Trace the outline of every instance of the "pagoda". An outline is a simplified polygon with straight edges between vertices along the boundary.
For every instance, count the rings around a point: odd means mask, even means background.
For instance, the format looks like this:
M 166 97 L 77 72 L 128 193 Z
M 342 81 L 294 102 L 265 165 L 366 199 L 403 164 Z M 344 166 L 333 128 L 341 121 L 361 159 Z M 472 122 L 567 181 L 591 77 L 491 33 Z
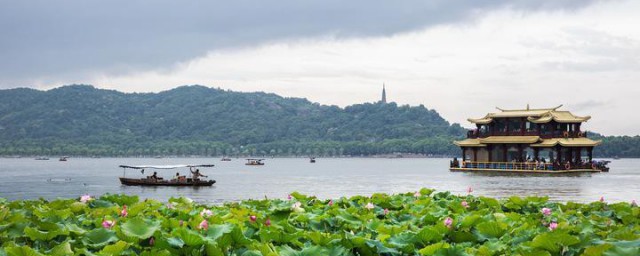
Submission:
M 537 172 L 593 172 L 608 171 L 607 162 L 593 162 L 593 149 L 602 142 L 587 138 L 587 133 L 581 129 L 582 123 L 589 120 L 591 116 L 577 116 L 568 111 L 557 110 L 563 105 L 554 108 L 532 109 L 527 105 L 526 109 L 507 110 L 498 108 L 499 112 L 488 114 L 481 118 L 467 120 L 477 127 L 468 131 L 466 139 L 453 142 L 462 149 L 462 160 L 454 158 L 450 166 L 452 171 L 514 171 Z

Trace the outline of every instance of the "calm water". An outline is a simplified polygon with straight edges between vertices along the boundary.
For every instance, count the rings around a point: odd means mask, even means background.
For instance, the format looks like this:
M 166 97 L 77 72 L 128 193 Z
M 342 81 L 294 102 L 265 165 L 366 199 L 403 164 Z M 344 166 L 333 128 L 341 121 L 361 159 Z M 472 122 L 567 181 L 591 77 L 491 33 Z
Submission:
M 100 195 L 106 193 L 136 194 L 142 197 L 163 200 L 177 196 L 185 196 L 204 203 L 216 203 L 246 199 L 273 198 L 285 198 L 288 193 L 295 191 L 324 198 L 336 198 L 341 196 L 368 195 L 378 192 L 393 193 L 414 191 L 423 187 L 433 188 L 439 191 L 450 191 L 456 194 L 466 194 L 466 187 L 472 186 L 475 194 L 501 198 L 510 196 L 547 195 L 553 200 L 564 201 L 596 201 L 602 196 L 609 202 L 620 201 L 640 200 L 640 159 L 629 159 L 615 160 L 610 164 L 612 172 L 566 176 L 530 175 L 496 175 L 448 172 L 448 159 L 382 159 L 366 158 L 318 159 L 318 163 L 312 164 L 305 158 L 266 159 L 266 166 L 244 166 L 244 159 L 234 159 L 230 162 L 222 162 L 217 158 L 175 158 L 153 159 L 129 158 L 71 158 L 66 163 L 56 160 L 40 161 L 28 158 L 16 159 L 0 159 L 0 196 L 9 199 L 32 199 L 41 197 L 47 199 L 77 197 L 83 194 Z M 138 187 L 122 186 L 117 178 L 123 174 L 123 169 L 116 167 L 122 165 L 212 164 L 217 167 L 202 169 L 204 173 L 218 182 L 212 187 L 201 188 L 183 187 Z M 161 176 L 170 177 L 175 174 L 175 170 L 159 170 Z M 141 177 L 140 171 L 128 170 L 126 176 Z M 188 170 L 179 170 L 185 175 Z

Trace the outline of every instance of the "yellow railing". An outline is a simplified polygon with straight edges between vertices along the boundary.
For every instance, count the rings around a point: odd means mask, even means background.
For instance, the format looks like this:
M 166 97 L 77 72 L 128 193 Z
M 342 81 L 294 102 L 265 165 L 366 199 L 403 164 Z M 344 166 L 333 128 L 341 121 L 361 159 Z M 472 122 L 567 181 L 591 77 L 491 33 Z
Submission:
M 520 170 L 553 170 L 553 163 L 545 163 L 525 162 L 472 162 L 466 161 L 468 162 L 461 162 L 460 165 L 461 168 L 487 169 L 499 169 Z

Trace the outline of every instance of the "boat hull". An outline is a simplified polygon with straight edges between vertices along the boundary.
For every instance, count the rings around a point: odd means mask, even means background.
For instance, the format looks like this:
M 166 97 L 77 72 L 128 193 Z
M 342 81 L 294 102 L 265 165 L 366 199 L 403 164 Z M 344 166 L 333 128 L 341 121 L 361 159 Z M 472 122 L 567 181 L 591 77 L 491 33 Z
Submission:
M 213 180 L 199 180 L 195 181 L 190 179 L 186 181 L 181 182 L 173 181 L 160 180 L 156 181 L 148 179 L 139 179 L 119 177 L 120 181 L 122 185 L 133 186 L 186 186 L 190 187 L 199 186 L 211 186 L 217 181 Z
M 449 170 L 453 172 L 481 172 L 504 173 L 521 173 L 525 174 L 530 173 L 558 174 L 577 173 L 598 173 L 603 171 L 596 169 L 582 169 L 560 170 L 534 170 L 512 169 L 498 169 L 476 168 L 458 168 L 454 167 Z

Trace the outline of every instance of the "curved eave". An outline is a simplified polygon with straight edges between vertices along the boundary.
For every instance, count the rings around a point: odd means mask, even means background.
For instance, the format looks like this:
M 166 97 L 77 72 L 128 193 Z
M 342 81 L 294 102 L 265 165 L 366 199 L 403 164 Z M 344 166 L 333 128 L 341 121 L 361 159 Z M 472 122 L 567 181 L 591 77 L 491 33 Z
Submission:
M 490 136 L 490 137 L 479 139 L 479 142 L 485 144 L 529 144 L 536 143 L 540 140 L 540 136 Z
M 477 124 L 488 124 L 492 122 L 494 120 L 491 118 L 486 118 L 474 119 L 471 118 L 467 119 L 469 122 Z
M 537 144 L 532 144 L 531 147 L 553 147 L 557 145 L 560 145 L 564 147 L 594 147 L 601 144 L 603 141 L 597 141 L 586 138 L 556 138 L 554 139 L 544 139 L 541 143 Z
M 466 140 L 458 141 L 454 141 L 454 144 L 461 147 L 486 147 L 486 144 L 480 143 L 480 140 L 478 139 L 464 139 Z
M 541 117 L 540 118 L 530 117 L 527 118 L 530 122 L 539 124 L 542 123 L 547 123 L 553 120 L 559 123 L 579 123 L 588 121 L 591 117 L 589 116 L 582 117 L 574 116 L 570 114 L 566 115 L 560 115 L 553 113 L 553 114 Z

